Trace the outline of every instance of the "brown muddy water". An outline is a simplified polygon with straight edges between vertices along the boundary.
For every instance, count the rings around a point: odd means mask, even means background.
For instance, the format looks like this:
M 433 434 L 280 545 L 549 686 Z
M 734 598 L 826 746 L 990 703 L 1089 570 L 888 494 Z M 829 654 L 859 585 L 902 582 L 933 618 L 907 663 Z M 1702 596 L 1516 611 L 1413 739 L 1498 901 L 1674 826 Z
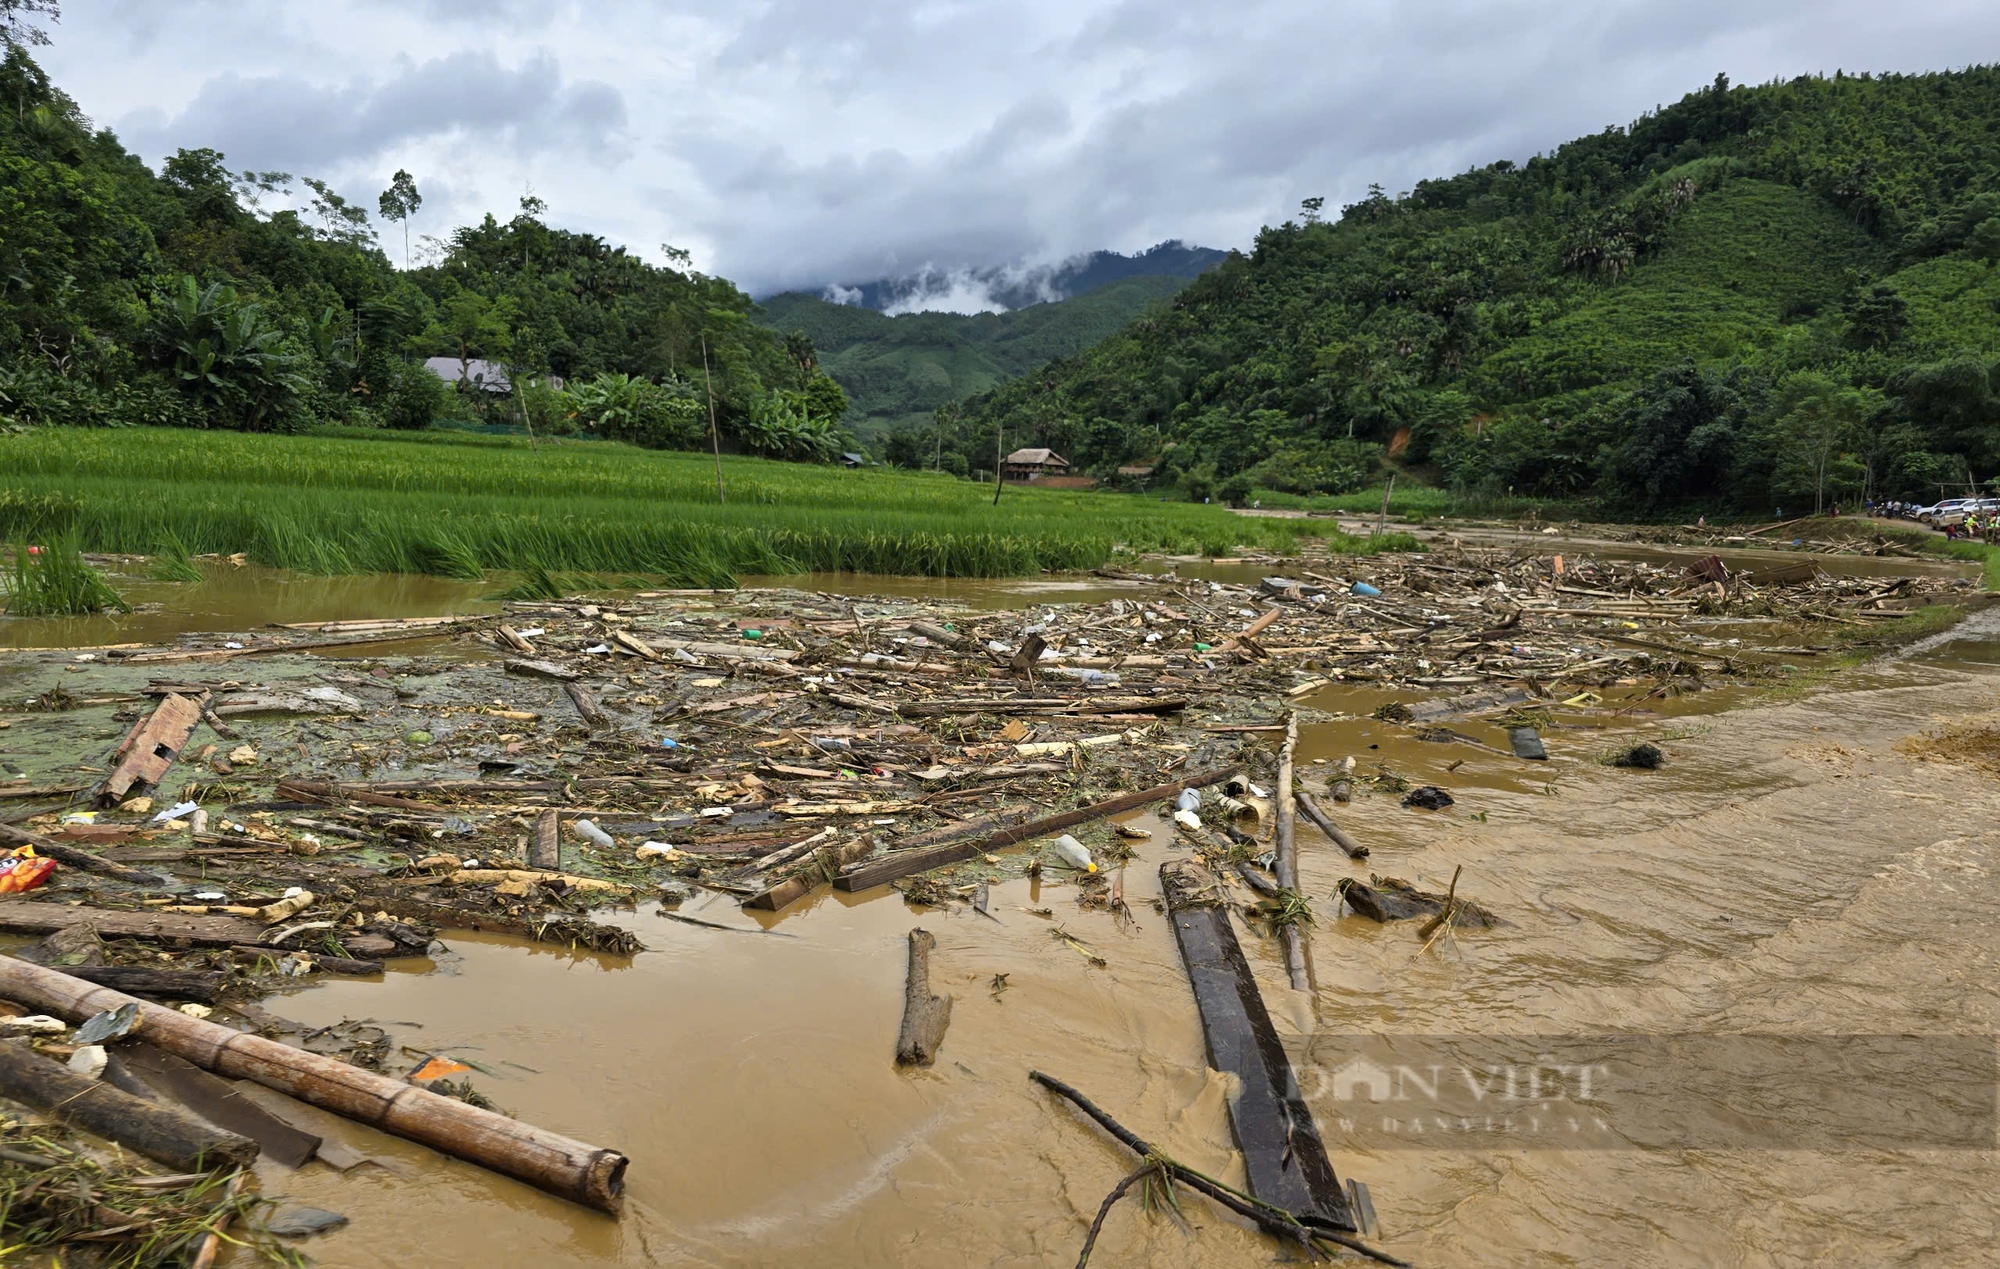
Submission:
M 1153 908 L 1159 862 L 1179 855 L 1169 825 L 1139 814 L 1153 835 L 1122 873 L 1136 923 L 1077 907 L 1075 888 L 1054 877 L 996 883 L 991 920 L 965 909 L 912 909 L 894 891 L 820 895 L 761 920 L 720 896 L 681 908 L 729 931 L 665 920 L 651 903 L 621 916 L 652 950 L 618 959 L 454 931 L 437 961 L 400 962 L 382 981 L 329 981 L 264 1004 L 308 1025 L 374 1018 L 405 1045 L 477 1059 L 479 1090 L 525 1120 L 630 1154 L 627 1213 L 615 1222 L 404 1142 L 322 1115 L 313 1123 L 395 1166 L 352 1170 L 259 1168 L 265 1190 L 348 1214 L 353 1223 L 307 1246 L 323 1266 L 1071 1265 L 1097 1203 L 1135 1161 L 1026 1078 L 1036 1068 L 1068 1081 L 1184 1163 L 1236 1181 L 1222 1081 L 1207 1071 L 1198 1016 L 1166 918 Z M 1316 991 L 1291 991 L 1274 940 L 1238 925 L 1279 1031 L 1312 1060 L 1350 1035 L 1991 1034 L 1995 1026 L 2000 785 L 1974 766 L 1918 759 L 1896 745 L 1950 717 L 2000 714 L 2000 622 L 1991 611 L 1923 647 L 1827 678 L 1808 693 L 1693 697 L 1656 717 L 1612 716 L 1547 734 L 1547 764 L 1463 744 L 1433 744 L 1364 717 L 1381 694 L 1331 687 L 1308 703 L 1348 715 L 1304 729 L 1300 770 L 1315 788 L 1341 755 L 1450 788 L 1458 803 L 1439 813 L 1405 810 L 1392 793 L 1363 790 L 1338 819 L 1374 856 L 1356 866 L 1301 822 L 1301 879 L 1319 917 L 1310 939 Z M 1994 1151 L 1856 1141 L 1845 1148 L 1386 1148 L 1322 1105 L 1319 1124 L 1336 1170 L 1370 1186 L 1385 1249 L 1424 1266 L 1993 1264 L 2000 1177 Z M 1093 1263 L 1202 1267 L 1274 1263 L 1286 1253 L 1191 1195 L 1184 1227 L 1125 1202 L 1109 1218 Z M 1456 934 L 1423 954 L 1412 926 L 1334 916 L 1333 883 L 1376 871 L 1441 891 L 1460 867 L 1459 890 L 1513 924 Z M 919 924 L 938 935 L 932 988 L 956 999 L 935 1068 L 898 1072 L 890 1061 L 903 997 L 904 935 Z M 1613 769 L 1599 759 L 1640 738 L 1661 743 L 1669 764 L 1655 773 Z M 1500 730 L 1464 722 L 1454 728 L 1504 750 Z M 1060 928 L 1105 959 L 1100 969 L 1053 934 Z M 1689 1119 L 1727 1115 L 1727 1107 L 1689 1104 Z M 1761 1125 L 1775 1146 L 1798 1124 Z M 328 616 L 391 615 L 377 606 Z
M 440 962 L 375 983 L 333 982 L 266 1004 L 305 1023 L 392 1019 L 400 1043 L 472 1056 L 502 1074 L 480 1087 L 523 1118 L 631 1153 L 629 1209 L 617 1223 L 351 1125 L 341 1134 L 407 1165 L 407 1173 L 265 1170 L 267 1189 L 350 1214 L 355 1222 L 311 1248 L 324 1265 L 1069 1265 L 1096 1204 L 1133 1161 L 1025 1079 L 1035 1067 L 1063 1077 L 1184 1162 L 1234 1178 L 1222 1083 L 1207 1073 L 1194 1003 L 1165 919 L 1149 906 L 1172 836 L 1156 818 L 1137 816 L 1155 835 L 1123 873 L 1138 924 L 1078 909 L 1070 886 L 1022 879 L 996 887 L 997 922 L 964 910 L 912 910 L 894 892 L 819 896 L 761 923 L 722 902 L 684 910 L 743 931 L 694 928 L 642 910 L 625 917 L 654 950 L 623 961 L 456 933 Z M 1361 719 L 1309 728 L 1301 762 L 1353 752 L 1452 788 L 1458 805 L 1433 815 L 1366 793 L 1341 818 L 1373 850 L 1372 869 L 1442 889 L 1457 866 L 1465 893 L 1515 923 L 1421 954 L 1411 927 L 1332 917 L 1331 885 L 1359 868 L 1303 827 L 1302 878 L 1322 917 L 1311 937 L 1317 992 L 1290 991 L 1273 941 L 1240 929 L 1279 1028 L 1292 1039 L 1379 1034 L 1991 1033 L 1994 1023 L 1996 788 L 1989 774 L 1905 755 L 1895 745 L 1940 717 L 2000 709 L 1994 632 L 1973 630 L 1914 658 L 1866 667 L 1801 700 L 1766 699 L 1667 733 L 1668 767 L 1649 774 L 1599 765 L 1613 745 L 1663 733 L 1662 723 L 1550 735 L 1548 764 L 1424 741 Z M 1370 1184 L 1388 1250 L 1425 1265 L 1991 1264 L 2000 1170 L 1990 1149 L 1388 1149 L 1357 1146 L 1324 1109 L 1320 1125 L 1336 1168 Z M 1278 1249 L 1191 1198 L 1188 1230 L 1126 1204 L 1110 1217 L 1097 1263 L 1214 1266 L 1272 1262 Z M 898 1073 L 889 1061 L 903 993 L 903 934 L 919 923 L 939 936 L 932 987 L 956 997 L 952 1025 L 934 1070 Z M 1107 961 L 1098 969 L 1051 933 L 1059 925 Z

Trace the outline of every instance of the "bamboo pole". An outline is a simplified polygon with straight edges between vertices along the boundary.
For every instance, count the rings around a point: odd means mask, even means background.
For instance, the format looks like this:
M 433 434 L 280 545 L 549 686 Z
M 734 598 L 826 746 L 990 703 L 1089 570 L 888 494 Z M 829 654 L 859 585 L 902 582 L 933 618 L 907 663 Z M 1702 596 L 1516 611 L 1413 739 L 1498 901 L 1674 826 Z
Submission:
M 0 957 L 0 997 L 74 1021 L 130 1004 L 138 1008 L 137 1037 L 219 1075 L 253 1081 L 324 1109 L 523 1181 L 565 1199 L 614 1215 L 621 1207 L 627 1158 L 617 1151 L 595 1147 L 342 1062 L 199 1019 L 92 984 L 58 971 L 9 957 Z
M 1276 850 L 1275 873 L 1279 887 L 1295 893 L 1299 890 L 1296 857 L 1294 791 L 1294 762 L 1298 725 L 1296 712 L 1288 711 L 1286 733 L 1279 763 L 1276 816 Z M 1289 922 L 1282 927 L 1281 936 L 1289 977 L 1294 990 L 1310 992 L 1312 988 L 1305 950 L 1305 938 L 1299 922 Z

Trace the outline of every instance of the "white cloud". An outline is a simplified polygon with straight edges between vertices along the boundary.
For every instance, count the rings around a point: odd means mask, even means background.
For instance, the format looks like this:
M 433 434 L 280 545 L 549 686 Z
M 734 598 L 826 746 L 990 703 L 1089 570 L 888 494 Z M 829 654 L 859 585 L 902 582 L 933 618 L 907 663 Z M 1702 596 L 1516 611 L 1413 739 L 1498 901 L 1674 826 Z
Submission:
M 397 166 L 413 171 L 428 196 L 415 228 L 428 233 L 491 211 L 505 217 L 531 184 L 556 220 L 654 253 L 663 241 L 694 249 L 697 265 L 763 291 L 904 274 L 926 263 L 942 278 L 1005 261 L 1051 262 L 1097 247 L 1132 251 L 1167 238 L 1236 247 L 1312 194 L 1351 203 L 1374 181 L 1393 190 L 1501 157 L 1519 159 L 1674 100 L 1724 71 L 1740 82 L 1836 69 L 1921 71 L 2000 57 L 2000 6 L 1957 0 L 1499 0 L 1242 0 L 1224 7 L 1170 0 L 768 0 L 751 4 L 704 0 L 328 0 L 306 7 L 223 0 L 71 0 L 44 63 L 90 112 L 154 161 L 180 145 L 222 148 L 232 164 L 319 174 L 368 207 Z

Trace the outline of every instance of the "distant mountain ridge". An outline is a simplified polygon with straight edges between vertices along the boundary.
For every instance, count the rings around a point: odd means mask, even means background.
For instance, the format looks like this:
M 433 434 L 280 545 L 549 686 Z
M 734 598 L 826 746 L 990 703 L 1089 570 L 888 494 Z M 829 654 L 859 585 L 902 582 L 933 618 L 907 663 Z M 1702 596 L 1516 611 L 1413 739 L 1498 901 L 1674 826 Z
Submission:
M 928 265 L 912 274 L 851 284 L 830 284 L 817 294 L 825 301 L 895 315 L 920 312 L 987 313 L 1008 312 L 1038 304 L 1073 299 L 1123 279 L 1137 277 L 1194 278 L 1227 258 L 1225 251 L 1185 244 L 1176 238 L 1130 255 L 1102 249 L 1052 265 L 1003 265 L 974 268 L 941 269 Z

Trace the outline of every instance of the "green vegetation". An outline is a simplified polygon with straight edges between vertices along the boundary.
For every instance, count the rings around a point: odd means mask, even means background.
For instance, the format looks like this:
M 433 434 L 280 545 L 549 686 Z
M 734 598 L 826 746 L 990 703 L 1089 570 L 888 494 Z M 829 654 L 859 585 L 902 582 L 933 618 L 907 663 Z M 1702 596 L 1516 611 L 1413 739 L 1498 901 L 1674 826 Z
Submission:
M 214 149 L 181 149 L 155 173 L 85 118 L 14 39 L 0 39 L 0 279 L 0 423 L 20 425 L 169 426 L 294 433 L 324 423 L 419 430 L 440 421 L 491 427 L 530 423 L 554 433 L 593 429 L 645 445 L 708 448 L 711 392 L 722 447 L 820 461 L 853 444 L 839 426 L 847 403 L 837 384 L 817 370 L 811 342 L 788 341 L 752 320 L 753 303 L 729 281 L 692 270 L 687 252 L 667 248 L 670 267 L 656 267 L 599 238 L 548 226 L 541 201 L 529 196 L 505 223 L 492 216 L 425 241 L 417 267 L 399 272 L 379 248 L 365 212 L 316 179 L 279 172 L 234 172 Z M 498 365 L 510 391 L 446 385 L 420 363 L 430 357 Z M 400 171 L 380 199 L 380 212 L 407 235 L 424 202 L 414 176 Z M 636 409 L 603 410 L 606 393 L 644 397 Z M 554 390 L 552 376 L 576 385 L 571 393 Z
M 14 545 L 12 567 L 7 580 L 7 613 L 12 616 L 69 616 L 108 611 L 128 612 L 132 610 L 98 571 L 83 560 L 74 532 L 63 530 L 32 546 L 19 541 Z
M 886 441 L 902 432 L 911 436 L 888 452 L 902 466 L 929 466 L 914 460 L 932 453 L 920 443 L 929 438 L 935 411 L 965 397 L 988 391 L 1051 360 L 1078 353 L 1181 290 L 1187 278 L 1140 275 L 1120 280 L 1067 300 L 1034 305 L 999 314 L 911 313 L 890 317 L 872 309 L 834 303 L 803 293 L 785 293 L 763 300 L 760 320 L 776 329 L 802 333 L 818 351 L 822 368 L 845 390 L 855 409 L 849 423 L 870 440 Z
M 943 439 L 973 466 L 992 452 L 996 428 L 1010 444 L 1050 445 L 1097 474 L 1148 462 L 1184 490 L 1242 502 L 1266 490 L 1307 499 L 1377 486 L 1385 468 L 1447 490 L 1456 501 L 1556 500 L 1602 516 L 1692 515 L 1697 509 L 1804 510 L 1861 497 L 1931 499 L 2000 474 L 2000 67 L 1941 74 L 1798 79 L 1747 88 L 1717 83 L 1629 126 L 1600 132 L 1518 165 L 1503 161 L 1391 197 L 1379 190 L 1323 223 L 1317 201 L 1113 336 L 968 402 Z
M 1120 548 L 1220 555 L 1245 545 L 1290 552 L 1298 535 L 1326 535 L 1334 550 L 1381 549 L 1408 540 L 1397 534 L 1380 543 L 1342 537 L 1319 522 L 1244 518 L 1220 508 L 1109 495 L 1009 488 L 995 507 L 990 485 L 881 469 L 839 470 L 731 456 L 722 460 L 726 502 L 717 503 L 714 461 L 705 455 L 650 452 L 610 442 L 547 444 L 533 452 L 522 439 L 449 432 L 401 433 L 349 429 L 302 436 L 38 428 L 0 439 L 0 535 L 38 542 L 66 534 L 93 551 L 245 553 L 257 562 L 318 573 L 407 572 L 473 578 L 493 569 L 516 570 L 531 587 L 540 577 L 579 573 L 640 574 L 684 585 L 723 585 L 739 574 L 852 571 L 934 576 L 996 577 L 1102 565 Z

